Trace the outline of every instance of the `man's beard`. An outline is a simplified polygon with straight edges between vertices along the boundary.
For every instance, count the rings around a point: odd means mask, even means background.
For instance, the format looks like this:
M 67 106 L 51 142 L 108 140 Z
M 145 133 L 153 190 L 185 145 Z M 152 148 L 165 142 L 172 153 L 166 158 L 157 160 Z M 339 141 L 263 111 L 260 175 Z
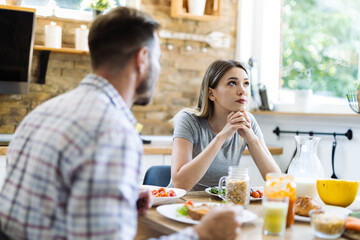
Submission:
M 154 65 L 150 64 L 147 74 L 136 89 L 136 99 L 134 103 L 134 105 L 143 105 L 141 106 L 147 105 L 150 101 L 155 83 L 156 81 L 156 77 L 153 70 L 153 66 Z

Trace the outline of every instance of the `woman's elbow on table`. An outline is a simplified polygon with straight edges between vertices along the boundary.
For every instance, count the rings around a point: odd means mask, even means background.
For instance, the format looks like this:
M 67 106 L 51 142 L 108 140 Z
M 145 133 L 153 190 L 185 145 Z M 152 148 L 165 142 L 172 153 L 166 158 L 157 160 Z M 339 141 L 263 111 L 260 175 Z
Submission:
M 192 186 L 188 183 L 182 180 L 177 179 L 176 177 L 172 177 L 172 180 L 175 188 L 180 188 L 186 190 L 188 193 L 192 188 L 194 186 Z

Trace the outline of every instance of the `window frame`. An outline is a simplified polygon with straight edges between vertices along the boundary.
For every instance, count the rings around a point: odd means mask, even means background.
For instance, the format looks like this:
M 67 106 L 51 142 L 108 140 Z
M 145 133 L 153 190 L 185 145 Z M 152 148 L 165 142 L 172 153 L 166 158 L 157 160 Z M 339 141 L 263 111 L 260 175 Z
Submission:
M 334 113 L 345 114 L 356 114 L 350 109 L 346 98 L 325 97 L 319 95 L 313 94 L 311 101 L 312 101 L 310 109 L 306 110 L 297 109 L 294 100 L 294 91 L 281 89 L 281 81 L 282 51 L 281 47 L 282 39 L 282 16 L 283 0 L 274 0 L 270 1 L 264 0 L 257 0 L 251 1 L 243 0 L 239 0 L 238 3 L 237 35 L 236 40 L 236 51 L 235 58 L 240 61 L 247 63 L 249 58 L 252 57 L 256 59 L 258 64 L 258 74 L 259 82 L 265 85 L 268 93 L 269 99 L 274 105 L 274 110 L 284 112 Z M 360 55 L 359 53 L 358 74 L 358 79 L 360 82 Z M 258 81 L 251 79 L 256 83 Z

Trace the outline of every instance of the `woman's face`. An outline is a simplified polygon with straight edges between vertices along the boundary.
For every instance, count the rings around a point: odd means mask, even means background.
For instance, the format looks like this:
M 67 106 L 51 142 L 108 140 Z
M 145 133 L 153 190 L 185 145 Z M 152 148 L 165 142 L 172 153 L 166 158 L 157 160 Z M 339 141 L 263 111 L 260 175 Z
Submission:
M 242 69 L 237 67 L 233 67 L 227 72 L 224 75 L 220 80 L 216 88 L 215 89 L 209 88 L 209 99 L 214 102 L 215 110 L 223 110 L 227 112 L 238 111 L 245 111 L 247 106 L 250 87 L 250 84 L 247 73 Z

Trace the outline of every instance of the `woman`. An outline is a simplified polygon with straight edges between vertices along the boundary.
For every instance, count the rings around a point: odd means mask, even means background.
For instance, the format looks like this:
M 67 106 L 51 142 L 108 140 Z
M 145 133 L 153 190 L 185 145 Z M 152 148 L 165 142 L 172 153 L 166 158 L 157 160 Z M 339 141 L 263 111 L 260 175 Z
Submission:
M 203 190 L 205 186 L 217 186 L 220 177 L 227 175 L 229 166 L 238 165 L 243 151 L 247 147 L 263 178 L 269 172 L 280 172 L 279 168 L 272 157 L 264 141 L 262 133 L 253 115 L 246 111 L 249 95 L 250 82 L 245 67 L 235 61 L 218 60 L 212 63 L 208 68 L 202 81 L 199 99 L 196 110 L 184 110 L 178 113 L 175 118 L 175 123 L 171 170 L 173 186 L 187 190 Z

